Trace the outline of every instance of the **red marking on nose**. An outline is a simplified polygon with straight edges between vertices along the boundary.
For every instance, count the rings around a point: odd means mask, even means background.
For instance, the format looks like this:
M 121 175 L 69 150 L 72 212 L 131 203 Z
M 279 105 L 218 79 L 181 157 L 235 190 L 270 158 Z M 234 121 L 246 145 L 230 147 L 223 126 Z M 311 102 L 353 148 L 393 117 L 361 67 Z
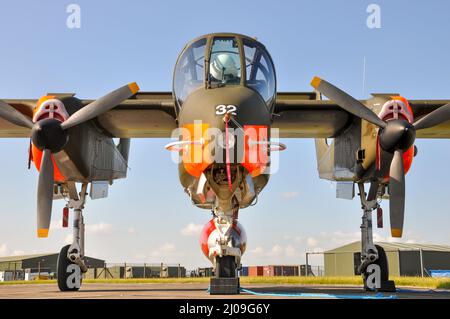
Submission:
M 228 184 L 229 190 L 232 191 L 231 173 L 229 147 L 229 128 L 228 126 L 229 118 L 226 118 L 225 120 L 226 128 L 225 126 L 226 150 L 226 165 Z

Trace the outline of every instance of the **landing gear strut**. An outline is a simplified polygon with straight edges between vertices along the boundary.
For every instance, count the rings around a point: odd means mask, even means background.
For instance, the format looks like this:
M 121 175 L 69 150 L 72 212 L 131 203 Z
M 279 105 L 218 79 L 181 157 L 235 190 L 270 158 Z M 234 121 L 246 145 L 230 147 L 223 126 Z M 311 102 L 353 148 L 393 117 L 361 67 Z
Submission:
M 210 294 L 223 295 L 239 294 L 240 290 L 240 285 L 238 273 L 240 266 L 242 254 L 245 252 L 246 240 L 245 232 L 242 226 L 237 221 L 239 205 L 232 200 L 219 203 L 214 211 L 214 218 L 205 226 L 202 238 L 202 246 L 204 246 L 204 253 L 209 258 L 213 265 L 214 271 L 214 276 L 210 280 Z
M 359 266 L 358 273 L 362 275 L 364 282 L 364 289 L 367 291 L 376 291 L 395 292 L 396 290 L 394 281 L 388 280 L 389 276 L 388 263 L 386 253 L 382 247 L 373 243 L 372 211 L 379 208 L 379 204 L 377 201 L 377 195 L 381 186 L 375 183 L 372 183 L 367 198 L 364 188 L 364 183 L 358 183 L 360 199 L 363 211 L 361 230 L 361 265 Z
M 83 183 L 79 198 L 74 196 L 69 199 L 68 207 L 74 209 L 75 216 L 73 226 L 73 241 L 71 245 L 68 245 L 62 248 L 58 257 L 57 270 L 57 276 L 58 286 L 61 291 L 76 291 L 80 289 L 82 280 L 82 273 L 87 272 L 87 268 L 83 260 L 84 254 L 84 242 L 85 227 L 82 210 L 83 210 L 87 193 L 87 183 Z

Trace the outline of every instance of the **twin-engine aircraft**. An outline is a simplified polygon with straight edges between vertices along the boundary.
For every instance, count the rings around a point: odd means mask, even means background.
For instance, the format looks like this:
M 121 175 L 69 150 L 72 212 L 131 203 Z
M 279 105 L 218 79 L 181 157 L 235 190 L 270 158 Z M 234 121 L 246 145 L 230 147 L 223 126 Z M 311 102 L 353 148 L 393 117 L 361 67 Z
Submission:
M 238 221 L 239 210 L 254 204 L 269 180 L 274 156 L 287 147 L 276 138 L 315 138 L 319 178 L 337 181 L 337 197 L 350 199 L 354 198 L 354 184 L 358 185 L 363 214 L 361 229 L 362 240 L 360 272 L 363 276 L 365 289 L 391 289 L 385 252 L 372 241 L 372 212 L 377 209 L 380 227 L 382 213 L 378 203 L 381 198 L 389 198 L 391 236 L 402 237 L 405 206 L 405 175 L 411 168 L 417 149 L 414 145 L 415 138 L 450 138 L 450 100 L 409 100 L 396 94 L 373 94 L 370 99 L 359 101 L 328 82 L 315 76 L 311 82 L 315 92 L 277 93 L 275 67 L 267 49 L 254 38 L 233 33 L 216 33 L 199 37 L 188 43 L 180 54 L 175 66 L 172 92 L 140 92 L 136 83 L 128 84 L 96 100 L 80 100 L 73 94 L 49 94 L 37 100 L 0 100 L 0 137 L 31 138 L 29 156 L 39 172 L 37 195 L 37 236 L 48 237 L 53 199 L 63 198 L 67 201 L 66 218 L 68 209 L 74 209 L 73 243 L 62 248 L 58 261 L 58 285 L 61 291 L 77 291 L 82 283 L 80 274 L 87 271 L 83 258 L 85 254 L 83 210 L 88 192 L 93 199 L 106 197 L 108 186 L 116 179 L 126 177 L 131 138 L 172 138 L 165 148 L 178 154 L 178 167 L 180 182 L 193 205 L 213 212 L 213 218 L 205 225 L 200 238 L 201 249 L 214 266 L 215 278 L 211 278 L 211 293 L 239 293 L 238 273 L 247 240 L 244 228 Z M 374 286 L 373 275 L 377 270 L 380 280 Z M 364 184 L 371 184 L 367 195 Z M 330 99 L 322 101 L 322 94 Z M 81 184 L 81 190 L 77 190 L 77 183 Z M 119 138 L 117 145 L 112 138 Z

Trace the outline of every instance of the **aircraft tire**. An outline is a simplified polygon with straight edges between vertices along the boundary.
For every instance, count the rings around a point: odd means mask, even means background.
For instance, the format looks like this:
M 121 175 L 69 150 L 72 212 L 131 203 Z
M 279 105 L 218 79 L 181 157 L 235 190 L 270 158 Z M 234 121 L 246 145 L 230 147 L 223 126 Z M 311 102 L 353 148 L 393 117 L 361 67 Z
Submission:
M 380 274 L 380 278 L 381 282 L 387 282 L 389 278 L 389 272 L 387 256 L 384 249 L 380 246 L 378 245 L 374 245 L 377 249 L 378 253 L 378 258 L 373 264 L 379 265 L 381 273 Z M 367 287 L 366 282 L 367 278 L 369 274 L 367 273 L 365 269 L 364 268 L 363 274 L 364 286 L 364 290 L 368 291 L 372 291 Z
M 216 268 L 218 273 L 217 276 L 219 278 L 235 278 L 236 276 L 236 268 L 235 257 L 233 256 L 225 256 L 221 257 L 217 257 L 217 264 Z
M 81 269 L 78 265 L 70 261 L 67 257 L 67 252 L 71 245 L 65 245 L 61 250 L 58 257 L 57 264 L 57 281 L 60 291 L 77 291 L 80 289 L 82 281 Z

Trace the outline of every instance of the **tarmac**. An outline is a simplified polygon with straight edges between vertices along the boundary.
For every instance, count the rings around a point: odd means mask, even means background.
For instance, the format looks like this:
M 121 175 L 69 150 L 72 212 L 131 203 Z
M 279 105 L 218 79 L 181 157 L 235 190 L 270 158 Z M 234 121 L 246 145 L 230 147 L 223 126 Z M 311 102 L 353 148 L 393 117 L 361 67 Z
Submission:
M 450 290 L 436 290 L 413 288 L 401 288 L 395 293 L 372 293 L 364 292 L 360 286 L 312 286 L 261 284 L 244 285 L 245 290 L 238 295 L 210 295 L 207 290 L 209 283 L 166 283 L 162 284 L 146 283 L 131 284 L 123 283 L 118 284 L 106 283 L 85 283 L 78 292 L 60 292 L 56 284 L 28 284 L 0 285 L 0 299 L 63 299 L 67 298 L 74 299 L 207 299 L 211 298 L 220 299 L 259 299 L 278 298 L 289 299 L 293 298 L 308 299 L 336 298 L 349 299 L 450 299 Z

